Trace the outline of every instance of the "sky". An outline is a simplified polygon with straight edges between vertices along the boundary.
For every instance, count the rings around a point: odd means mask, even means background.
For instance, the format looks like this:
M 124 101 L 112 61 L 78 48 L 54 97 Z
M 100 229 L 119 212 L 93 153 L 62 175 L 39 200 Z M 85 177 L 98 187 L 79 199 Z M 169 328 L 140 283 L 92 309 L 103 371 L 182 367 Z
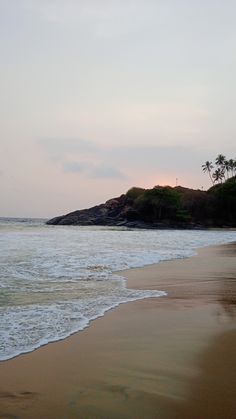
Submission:
M 51 217 L 98 204 L 123 193 L 133 186 L 150 188 L 156 185 L 181 185 L 200 189 L 209 187 L 211 183 L 200 167 L 207 160 L 213 160 L 220 152 L 230 159 L 236 156 L 235 144 L 236 58 L 236 4 L 233 0 L 78 0 L 0 0 L 0 178 L 0 216 L 25 217 Z

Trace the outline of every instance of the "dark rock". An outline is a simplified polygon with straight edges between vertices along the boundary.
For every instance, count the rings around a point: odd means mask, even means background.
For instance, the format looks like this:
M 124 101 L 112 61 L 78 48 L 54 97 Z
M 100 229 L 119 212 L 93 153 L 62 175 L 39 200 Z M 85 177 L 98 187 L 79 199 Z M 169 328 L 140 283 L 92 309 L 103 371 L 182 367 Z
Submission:
M 105 204 L 98 205 L 94 207 L 88 209 L 78 210 L 62 216 L 56 217 L 46 222 L 51 225 L 121 225 L 126 222 L 126 212 L 130 210 L 132 201 L 125 195 L 121 195 L 120 197 L 108 200 Z
M 88 209 L 78 210 L 65 215 L 59 216 L 46 222 L 50 225 L 94 225 L 119 226 L 131 228 L 150 229 L 196 229 L 216 227 L 236 227 L 236 176 L 226 181 L 224 184 L 215 186 L 207 191 L 195 190 L 179 186 L 174 188 L 167 186 L 163 187 L 157 186 L 152 189 L 133 188 L 125 194 L 107 201 L 103 204 L 98 205 Z

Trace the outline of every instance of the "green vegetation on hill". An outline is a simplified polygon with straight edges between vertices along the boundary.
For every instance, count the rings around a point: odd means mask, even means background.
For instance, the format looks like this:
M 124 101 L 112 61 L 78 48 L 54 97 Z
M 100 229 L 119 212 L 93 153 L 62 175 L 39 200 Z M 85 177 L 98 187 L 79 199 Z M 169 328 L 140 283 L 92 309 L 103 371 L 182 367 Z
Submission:
M 176 212 L 179 207 L 180 201 L 180 197 L 178 193 L 173 188 L 169 187 L 161 187 L 157 186 L 152 189 L 145 190 L 143 194 L 138 196 L 134 203 L 134 209 L 142 216 L 144 220 L 152 219 L 156 221 L 164 219 L 174 219 L 176 216 Z
M 207 191 L 196 190 L 180 187 L 173 188 L 169 186 L 162 187 L 158 185 L 151 189 L 131 188 L 126 195 L 130 200 L 130 206 L 127 212 L 127 220 L 141 220 L 147 223 L 163 223 L 173 222 L 179 224 L 183 223 L 188 224 L 197 224 L 207 226 L 236 226 L 236 176 L 228 179 L 223 183 L 218 184 L 212 187 Z
M 222 184 L 218 184 L 209 189 L 208 194 L 214 198 L 214 218 L 221 224 L 225 223 L 230 224 L 236 226 L 236 175 L 235 177 L 230 178 L 223 183 Z

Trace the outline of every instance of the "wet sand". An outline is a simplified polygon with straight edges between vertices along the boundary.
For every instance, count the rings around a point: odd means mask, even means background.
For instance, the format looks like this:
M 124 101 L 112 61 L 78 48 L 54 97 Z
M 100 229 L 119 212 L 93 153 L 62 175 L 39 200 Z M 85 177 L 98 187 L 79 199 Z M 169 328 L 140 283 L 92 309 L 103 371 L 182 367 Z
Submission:
M 0 418 L 63 419 L 77 418 L 124 419 L 230 419 L 236 418 L 236 364 L 235 360 L 236 334 L 235 318 L 236 310 L 236 244 L 201 249 L 197 255 L 189 259 L 165 262 L 140 269 L 134 269 L 121 273 L 127 277 L 127 283 L 130 288 L 140 288 L 166 290 L 169 296 L 159 298 L 155 298 L 124 304 L 109 312 L 103 317 L 92 322 L 89 328 L 63 341 L 50 344 L 31 353 L 0 363 Z

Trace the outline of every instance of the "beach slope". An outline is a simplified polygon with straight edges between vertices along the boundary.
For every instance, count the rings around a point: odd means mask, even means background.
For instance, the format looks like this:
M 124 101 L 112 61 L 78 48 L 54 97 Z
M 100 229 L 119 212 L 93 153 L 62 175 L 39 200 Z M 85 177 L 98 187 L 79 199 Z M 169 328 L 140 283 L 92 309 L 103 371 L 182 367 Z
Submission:
M 133 288 L 167 290 L 168 296 L 159 298 L 152 298 L 125 304 L 109 312 L 103 317 L 92 322 L 89 328 L 72 336 L 64 341 L 50 344 L 31 353 L 0 363 L 0 418 L 39 418 L 52 419 L 68 418 L 135 419 L 139 418 L 156 419 L 231 419 L 235 418 L 236 406 L 235 392 L 236 388 L 236 369 L 235 358 L 236 336 L 235 320 L 236 310 L 236 244 L 231 244 L 202 249 L 192 258 L 161 263 L 140 269 L 135 269 L 121 273 L 127 277 L 127 286 Z

